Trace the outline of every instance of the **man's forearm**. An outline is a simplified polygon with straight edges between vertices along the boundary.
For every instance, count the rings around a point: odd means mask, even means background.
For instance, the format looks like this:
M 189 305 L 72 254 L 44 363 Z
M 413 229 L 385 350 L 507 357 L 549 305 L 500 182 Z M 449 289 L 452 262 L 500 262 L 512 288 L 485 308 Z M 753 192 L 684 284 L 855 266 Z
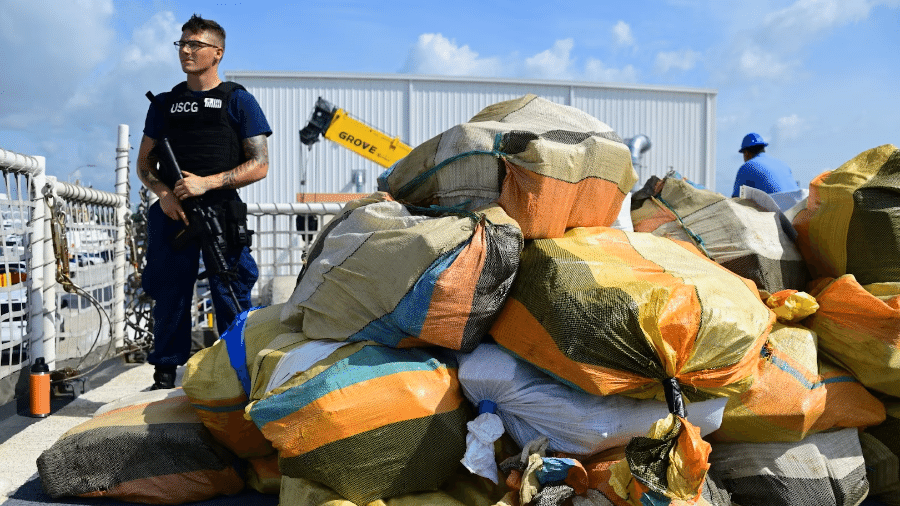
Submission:
M 268 154 L 267 143 L 265 134 L 243 140 L 244 157 L 247 161 L 230 170 L 221 173 L 202 176 L 183 170 L 184 178 L 178 181 L 172 189 L 173 195 L 180 200 L 202 195 L 209 191 L 224 189 L 237 189 L 262 179 L 267 175 L 268 167 Z M 156 184 L 151 180 L 155 174 L 155 163 L 148 162 L 147 171 L 140 177 L 149 176 L 145 184 Z M 156 187 L 164 186 L 160 181 Z
M 149 167 L 149 163 L 142 163 L 138 162 L 138 174 L 139 178 L 146 187 L 152 191 L 158 196 L 162 196 L 160 193 L 171 192 L 171 189 L 160 180 L 155 173 Z
M 146 187 L 155 193 L 158 197 L 162 197 L 166 192 L 171 193 L 171 189 L 159 179 L 157 171 L 158 163 L 158 159 L 151 153 L 156 143 L 154 140 L 144 136 L 140 148 L 136 166 L 136 171 L 139 178 Z
M 229 189 L 238 189 L 253 183 L 265 177 L 269 164 L 253 160 L 248 161 L 229 171 L 212 176 L 208 176 L 212 179 L 210 186 L 214 188 Z

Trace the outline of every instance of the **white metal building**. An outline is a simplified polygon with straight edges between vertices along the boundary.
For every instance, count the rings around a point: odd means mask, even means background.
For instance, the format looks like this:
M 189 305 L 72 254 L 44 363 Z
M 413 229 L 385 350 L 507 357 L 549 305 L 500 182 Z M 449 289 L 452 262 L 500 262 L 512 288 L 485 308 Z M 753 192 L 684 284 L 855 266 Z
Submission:
M 325 139 L 309 148 L 300 143 L 299 131 L 306 125 L 318 97 L 323 97 L 355 118 L 414 147 L 456 125 L 467 121 L 486 106 L 532 93 L 552 101 L 581 109 L 609 125 L 625 140 L 642 134 L 649 138 L 651 146 L 637 167 L 639 187 L 652 175 L 662 176 L 671 169 L 708 188 L 715 188 L 716 130 L 715 120 L 716 90 L 694 88 L 510 79 L 384 74 L 231 71 L 225 73 L 226 79 L 240 82 L 257 98 L 274 132 L 269 140 L 270 170 L 267 179 L 241 190 L 243 199 L 249 203 L 295 203 L 300 193 L 369 193 L 376 190 L 376 178 L 385 168 Z

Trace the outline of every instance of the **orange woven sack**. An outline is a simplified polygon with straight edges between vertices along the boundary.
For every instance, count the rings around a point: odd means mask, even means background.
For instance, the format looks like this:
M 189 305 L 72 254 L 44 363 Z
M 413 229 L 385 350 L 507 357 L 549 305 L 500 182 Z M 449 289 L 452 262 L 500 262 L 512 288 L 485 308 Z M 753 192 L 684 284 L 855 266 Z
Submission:
M 802 322 L 817 333 L 819 351 L 848 370 L 865 386 L 892 396 L 900 397 L 900 283 L 880 283 L 861 285 L 853 275 L 848 274 L 835 279 L 824 279 L 810 291 L 819 304 L 819 310 Z
M 422 206 L 461 207 L 468 210 L 496 202 L 519 224 L 526 239 L 560 237 L 567 228 L 582 226 L 611 226 L 618 216 L 625 196 L 637 180 L 628 147 L 611 127 L 581 110 L 529 94 L 519 98 L 494 104 L 484 109 L 467 122 L 456 126 L 421 144 L 378 178 L 378 189 L 390 193 L 396 200 Z
M 460 389 L 455 361 L 443 362 L 426 348 L 395 349 L 362 342 L 349 344 L 334 351 L 310 368 L 298 373 L 250 405 L 248 414 L 278 451 L 280 469 L 285 477 L 310 479 L 323 484 L 356 504 L 366 504 L 375 500 L 414 492 L 438 490 L 455 473 L 465 452 L 466 423 L 472 412 Z
M 880 424 L 885 418 L 885 406 L 847 371 L 818 356 L 816 334 L 801 326 L 776 323 L 769 337 L 769 341 L 759 361 L 759 377 L 748 391 L 729 399 L 720 428 L 708 436 L 708 440 L 715 442 L 769 442 L 773 441 L 792 442 L 801 441 L 810 434 L 836 428 L 865 427 Z
M 541 369 L 589 393 L 600 395 L 616 394 L 667 401 L 667 391 L 677 386 L 688 401 L 730 396 L 748 389 L 756 374 L 758 357 L 776 315 L 762 302 L 754 284 L 702 256 L 692 245 L 640 232 L 629 232 L 603 227 L 572 229 L 561 239 L 534 240 L 524 249 L 519 270 L 509 297 L 490 333 L 499 345 Z

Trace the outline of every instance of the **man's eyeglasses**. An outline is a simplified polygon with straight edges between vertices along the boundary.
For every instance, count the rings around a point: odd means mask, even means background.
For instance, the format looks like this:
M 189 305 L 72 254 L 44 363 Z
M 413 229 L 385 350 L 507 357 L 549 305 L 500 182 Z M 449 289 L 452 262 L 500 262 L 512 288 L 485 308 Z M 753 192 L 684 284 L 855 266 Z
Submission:
M 175 41 L 173 44 L 178 47 L 178 50 L 180 50 L 186 46 L 190 52 L 194 52 L 202 48 L 207 47 L 211 47 L 215 48 L 220 49 L 219 47 L 211 44 L 206 43 L 201 41 L 192 40 L 190 41 Z

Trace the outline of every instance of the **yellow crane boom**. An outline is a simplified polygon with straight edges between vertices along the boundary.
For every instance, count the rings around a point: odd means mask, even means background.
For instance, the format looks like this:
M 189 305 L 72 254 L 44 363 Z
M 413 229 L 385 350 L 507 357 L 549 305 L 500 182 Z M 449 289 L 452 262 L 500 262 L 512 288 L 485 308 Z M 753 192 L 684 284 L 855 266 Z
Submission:
M 320 135 L 356 153 L 385 167 L 390 167 L 395 162 L 408 154 L 413 149 L 399 140 L 399 137 L 392 137 L 377 130 L 351 117 L 342 109 L 336 107 L 320 96 L 308 123 L 300 132 L 301 141 L 304 145 L 311 146 L 319 140 Z

